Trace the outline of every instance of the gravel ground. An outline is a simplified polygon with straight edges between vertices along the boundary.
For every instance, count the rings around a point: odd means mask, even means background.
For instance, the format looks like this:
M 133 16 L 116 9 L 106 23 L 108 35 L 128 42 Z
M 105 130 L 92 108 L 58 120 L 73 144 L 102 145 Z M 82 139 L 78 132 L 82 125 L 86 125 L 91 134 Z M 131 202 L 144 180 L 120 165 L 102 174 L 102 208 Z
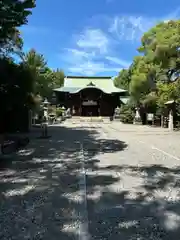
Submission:
M 179 191 L 180 177 L 180 151 L 179 147 L 180 133 L 172 133 L 167 130 L 163 129 L 140 126 L 125 125 L 118 123 L 105 124 L 101 123 L 73 123 L 69 122 L 58 126 L 50 127 L 51 138 L 45 140 L 34 138 L 25 151 L 21 151 L 14 159 L 7 159 L 0 163 L 0 239 L 22 240 L 27 239 L 53 239 L 74 239 L 87 240 L 91 239 L 106 240 L 119 240 L 172 239 L 178 240 L 180 235 L 180 206 L 179 201 L 180 195 Z

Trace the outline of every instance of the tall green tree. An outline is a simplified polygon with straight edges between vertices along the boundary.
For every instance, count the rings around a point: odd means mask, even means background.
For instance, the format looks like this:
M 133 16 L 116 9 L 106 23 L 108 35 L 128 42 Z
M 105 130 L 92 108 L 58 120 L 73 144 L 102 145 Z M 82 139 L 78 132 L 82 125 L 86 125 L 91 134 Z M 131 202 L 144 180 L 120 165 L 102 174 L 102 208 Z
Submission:
M 34 81 L 34 93 L 42 95 L 41 94 L 43 91 L 45 87 L 46 84 L 47 86 L 47 78 L 44 77 L 47 72 L 48 72 L 47 63 L 43 55 L 42 54 L 38 54 L 35 49 L 31 49 L 30 51 L 24 54 L 22 64 L 27 67 L 30 71 L 33 77 Z
M 47 63 L 43 55 L 38 53 L 37 53 L 35 49 L 31 49 L 30 51 L 25 54 L 24 53 L 23 60 L 23 61 L 32 71 L 36 72 L 40 71 L 38 72 L 44 72 L 46 67 L 47 67 Z
M 180 72 L 180 20 L 173 20 L 166 22 L 162 22 L 157 25 L 144 34 L 142 38 L 141 45 L 139 49 L 139 52 L 143 53 L 153 64 L 158 66 L 157 69 L 158 70 L 156 74 L 158 79 L 163 81 L 170 82 L 174 80 L 179 76 Z
M 32 107 L 33 101 L 34 78 L 32 72 L 25 64 L 15 64 L 12 57 L 15 54 L 21 55 L 22 51 L 23 41 L 17 28 L 24 24 L 27 24 L 27 18 L 31 13 L 31 9 L 35 7 L 35 2 L 32 0 L 0 0 L 0 76 L 1 74 L 0 83 L 0 108 L 1 112 L 0 123 L 0 131 L 5 131 L 14 130 L 18 130 L 24 126 L 27 130 L 28 124 L 28 110 L 31 105 Z
M 64 71 L 60 69 L 57 69 L 52 72 L 53 78 L 51 89 L 54 89 L 60 87 L 64 85 L 64 80 L 65 76 Z
M 34 103 L 33 94 L 33 83 L 34 79 L 29 69 L 25 65 L 19 64 L 15 64 L 11 59 L 1 58 L 0 61 L 0 106 L 1 113 L 0 120 L 0 131 L 2 132 L 11 130 L 15 131 L 21 129 L 25 127 L 27 130 L 28 124 L 28 109 L 33 107 Z
M 35 7 L 35 1 L 33 0 L 1 0 L 0 3 L 0 27 L 1 25 L 0 32 L 0 43 L 9 39 L 9 37 L 13 35 L 17 27 L 19 27 L 24 24 L 27 24 L 28 21 L 27 18 L 31 13 L 31 9 Z
M 23 60 L 23 64 L 29 68 L 33 76 L 34 80 L 34 95 L 38 94 L 43 97 L 50 97 L 52 94 L 52 90 L 55 88 L 62 86 L 64 82 L 64 73 L 63 71 L 58 69 L 54 71 L 49 68 L 44 56 L 43 55 L 38 53 L 33 49 L 32 48 L 29 52 L 24 55 Z
M 123 69 L 119 72 L 118 76 L 114 79 L 114 85 L 119 88 L 122 88 L 126 90 L 129 90 L 129 85 L 131 80 L 130 71 L 129 69 Z
M 131 79 L 129 87 L 129 91 L 132 97 L 137 103 L 140 102 L 145 98 L 147 94 L 149 94 L 151 90 L 155 88 L 154 73 L 154 68 L 152 64 L 148 60 L 145 56 L 138 56 L 136 57 L 135 57 L 131 66 Z
M 35 7 L 35 1 L 33 0 L 1 0 L 0 3 L 0 55 L 1 57 L 5 55 L 6 56 L 10 53 L 19 53 L 22 48 L 22 40 L 20 36 L 20 34 L 17 28 L 24 24 L 27 24 L 28 20 L 27 18 L 31 13 L 31 9 Z
M 141 41 L 141 45 L 138 50 L 144 56 L 139 56 L 135 57 L 131 66 L 131 80 L 129 86 L 129 91 L 131 95 L 136 101 L 145 104 L 154 104 L 158 103 L 157 98 L 159 99 L 159 103 L 161 106 L 160 102 L 164 104 L 165 100 L 173 97 L 175 93 L 172 93 L 174 85 L 171 84 L 171 82 L 177 80 L 180 73 L 180 21 L 179 20 L 175 21 L 164 22 L 160 23 L 151 29 L 143 35 Z M 156 97 L 156 92 L 158 94 Z M 164 101 L 161 100 L 164 99 Z
M 157 109 L 164 111 L 165 107 L 165 103 L 169 100 L 175 100 L 176 102 L 180 102 L 180 20 L 172 20 L 167 22 L 162 22 L 158 24 L 145 33 L 142 37 L 141 42 L 141 46 L 137 49 L 141 55 L 134 57 L 133 62 L 129 69 L 121 71 L 118 76 L 115 80 L 115 85 L 118 87 L 123 87 L 129 90 L 131 101 L 130 100 L 131 105 L 138 105 L 145 111 L 157 112 Z
M 39 78 L 36 80 L 38 80 L 37 84 L 38 88 L 38 93 L 43 97 L 51 97 L 53 92 L 53 89 L 60 87 L 64 84 L 64 78 L 65 76 L 63 71 L 58 69 L 56 70 L 51 70 L 50 68 L 46 68 L 46 70 L 45 72 L 40 74 Z
M 5 42 L 1 43 L 0 48 L 0 56 L 1 58 L 4 57 L 8 58 L 12 56 L 16 55 L 20 57 L 21 57 L 22 53 L 23 43 L 22 37 L 21 39 L 20 33 L 16 28 L 14 32 L 11 36 L 8 37 L 7 41 L 3 41 Z

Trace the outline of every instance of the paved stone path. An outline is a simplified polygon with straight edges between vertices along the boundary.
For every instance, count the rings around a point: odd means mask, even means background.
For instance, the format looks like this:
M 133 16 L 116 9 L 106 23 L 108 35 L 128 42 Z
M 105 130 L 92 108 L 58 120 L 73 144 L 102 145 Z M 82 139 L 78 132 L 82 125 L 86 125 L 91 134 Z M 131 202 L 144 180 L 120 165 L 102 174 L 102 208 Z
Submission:
M 35 239 L 54 240 L 58 239 L 101 240 L 118 240 L 173 239 L 178 240 L 180 235 L 180 193 L 179 189 L 180 181 L 180 133 L 172 133 L 164 129 L 141 126 L 124 125 L 119 123 L 104 124 L 100 123 L 87 123 L 69 122 L 58 126 L 50 127 L 51 138 L 44 140 L 34 138 L 25 151 L 20 152 L 16 158 L 0 162 L 0 239 L 10 239 L 14 240 Z

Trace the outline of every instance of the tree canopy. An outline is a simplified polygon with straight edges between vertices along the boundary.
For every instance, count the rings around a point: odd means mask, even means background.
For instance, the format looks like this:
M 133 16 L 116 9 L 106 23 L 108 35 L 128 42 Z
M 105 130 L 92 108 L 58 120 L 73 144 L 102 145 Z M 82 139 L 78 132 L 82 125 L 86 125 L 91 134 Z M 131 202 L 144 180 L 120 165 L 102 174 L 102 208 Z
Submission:
M 122 88 L 126 90 L 129 90 L 129 85 L 131 80 L 130 75 L 130 70 L 128 69 L 122 69 L 122 71 L 120 71 L 118 76 L 114 79 L 114 83 L 116 87 Z
M 15 52 L 16 50 L 14 49 L 18 49 L 18 50 L 22 48 L 22 40 L 20 36 L 20 34 L 17 28 L 24 24 L 27 24 L 28 20 L 28 17 L 31 13 L 31 9 L 35 7 L 35 1 L 33 0 L 23 0 L 25 1 L 17 0 L 12 0 L 14 1 L 8 0 L 1 0 L 0 3 L 0 51 L 0 55 L 6 55 L 10 52 Z
M 47 62 L 42 54 L 37 53 L 35 49 L 31 49 L 30 51 L 25 54 L 23 60 L 22 64 L 24 64 L 30 70 L 34 80 L 34 93 L 39 95 L 43 97 L 50 97 L 52 93 L 52 90 L 63 85 L 64 81 L 64 73 L 63 71 L 58 69 L 56 70 L 51 70 L 48 66 Z
M 140 55 L 134 57 L 133 61 L 129 69 L 121 70 L 118 76 L 115 80 L 115 85 L 124 89 L 128 89 L 131 98 L 136 104 L 151 105 L 155 105 L 160 108 L 164 105 L 166 101 L 171 100 L 178 100 L 180 93 L 180 25 L 180 20 L 172 20 L 167 22 L 162 22 L 158 24 L 145 33 L 142 37 L 140 46 L 138 49 Z
M 44 97 L 51 97 L 52 91 L 55 88 L 62 85 L 64 81 L 64 72 L 61 70 L 52 70 L 49 66 L 43 54 L 39 53 L 34 49 L 32 49 L 26 53 L 23 52 L 23 40 L 20 33 L 19 28 L 21 26 L 28 23 L 28 16 L 31 15 L 32 11 L 35 6 L 35 0 L 0 0 L 0 73 L 1 77 L 0 82 L 0 103 L 1 115 L 0 122 L 1 130 L 8 130 L 5 126 L 9 120 L 8 126 L 16 125 L 18 127 L 24 123 L 23 118 L 24 115 L 27 121 L 27 109 L 32 108 L 36 105 L 36 101 L 38 101 Z M 13 57 L 16 53 L 21 57 L 21 61 L 19 63 L 15 63 Z

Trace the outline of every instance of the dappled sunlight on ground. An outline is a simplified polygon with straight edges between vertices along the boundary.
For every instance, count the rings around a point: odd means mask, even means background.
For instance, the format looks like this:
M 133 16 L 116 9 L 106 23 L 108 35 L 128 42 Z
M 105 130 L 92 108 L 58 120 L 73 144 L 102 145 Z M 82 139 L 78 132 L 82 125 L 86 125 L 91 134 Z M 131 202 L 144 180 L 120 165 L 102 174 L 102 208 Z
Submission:
M 151 152 L 146 149 L 137 150 L 135 142 L 131 147 L 124 141 L 122 135 L 114 137 L 116 131 L 98 124 L 95 128 L 83 126 L 78 128 L 65 126 L 50 127 L 51 138 L 45 140 L 34 137 L 28 147 L 17 156 L 0 163 L 0 239 L 48 239 L 80 239 L 83 221 L 88 221 L 88 232 L 92 239 L 117 240 L 122 239 L 126 240 L 148 239 L 158 240 L 179 239 L 180 231 L 180 205 L 179 200 L 180 166 L 165 165 L 168 160 L 168 157 L 162 164 L 160 154 L 156 158 L 157 163 L 149 157 Z M 85 170 L 86 175 L 84 179 L 83 169 Z M 85 217 L 85 209 L 89 215 Z M 153 161 L 150 165 L 149 161 Z M 86 189 L 86 197 L 84 194 Z M 85 207 L 85 199 L 87 209 Z

